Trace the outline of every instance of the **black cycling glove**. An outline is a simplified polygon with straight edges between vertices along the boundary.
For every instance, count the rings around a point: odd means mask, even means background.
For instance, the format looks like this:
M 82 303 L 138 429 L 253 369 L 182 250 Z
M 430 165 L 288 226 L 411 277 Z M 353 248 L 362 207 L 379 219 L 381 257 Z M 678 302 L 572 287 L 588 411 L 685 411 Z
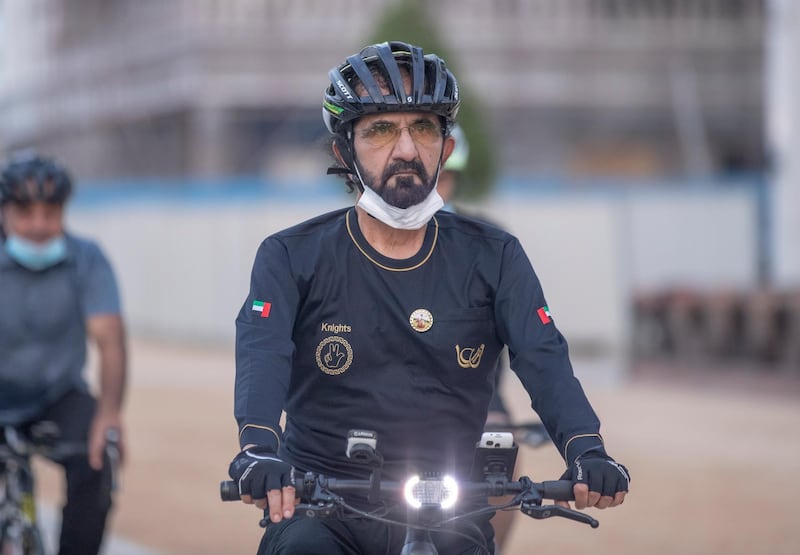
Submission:
M 268 490 L 279 490 L 283 487 L 293 485 L 293 470 L 292 466 L 278 458 L 273 450 L 263 447 L 253 447 L 242 451 L 234 458 L 229 467 L 229 476 L 237 482 L 240 495 L 249 495 L 254 499 L 264 499 Z
M 603 496 L 614 497 L 617 492 L 629 491 L 630 474 L 626 468 L 601 451 L 588 451 L 578 456 L 560 478 L 564 480 L 571 480 L 576 483 L 587 483 L 591 492 L 598 492 Z

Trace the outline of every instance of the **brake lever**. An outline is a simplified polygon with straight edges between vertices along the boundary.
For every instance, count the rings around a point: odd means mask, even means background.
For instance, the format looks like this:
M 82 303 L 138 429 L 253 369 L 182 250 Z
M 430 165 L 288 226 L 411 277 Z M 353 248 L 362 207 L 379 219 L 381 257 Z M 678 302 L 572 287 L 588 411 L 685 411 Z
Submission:
M 313 490 L 312 494 L 305 497 L 312 502 L 306 503 L 298 503 L 295 507 L 295 512 L 302 511 L 308 518 L 320 517 L 325 518 L 339 514 L 343 499 L 325 488 L 317 481 L 313 479 L 313 474 L 306 472 L 303 485 L 303 492 L 307 494 L 310 489 Z
M 523 502 L 520 508 L 521 512 L 535 519 L 544 519 L 557 516 L 565 518 L 589 525 L 593 528 L 599 527 L 599 522 L 587 514 L 560 506 L 556 505 L 547 505 L 543 506 L 535 503 Z
M 315 517 L 327 518 L 333 516 L 338 513 L 339 508 L 334 501 L 320 501 L 316 503 L 300 503 L 295 506 L 295 513 L 302 512 L 309 518 L 317 518 Z
M 298 503 L 295 507 L 295 514 L 302 512 L 306 517 L 313 518 L 328 518 L 332 516 L 339 516 L 341 511 L 339 507 L 334 500 L 327 500 L 314 503 Z M 263 517 L 259 522 L 260 528 L 266 528 L 271 522 L 266 511 Z

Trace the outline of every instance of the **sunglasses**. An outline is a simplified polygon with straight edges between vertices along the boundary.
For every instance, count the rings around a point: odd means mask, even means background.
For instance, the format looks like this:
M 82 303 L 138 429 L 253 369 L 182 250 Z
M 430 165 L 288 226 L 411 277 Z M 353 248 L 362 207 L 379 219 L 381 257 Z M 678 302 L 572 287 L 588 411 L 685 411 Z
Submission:
M 438 140 L 442 138 L 442 131 L 440 126 L 433 122 L 428 120 L 421 120 L 403 127 L 391 122 L 379 121 L 360 131 L 359 134 L 360 138 L 370 145 L 376 147 L 380 147 L 385 146 L 398 140 L 403 129 L 407 129 L 413 141 L 418 144 L 429 146 L 437 143 Z

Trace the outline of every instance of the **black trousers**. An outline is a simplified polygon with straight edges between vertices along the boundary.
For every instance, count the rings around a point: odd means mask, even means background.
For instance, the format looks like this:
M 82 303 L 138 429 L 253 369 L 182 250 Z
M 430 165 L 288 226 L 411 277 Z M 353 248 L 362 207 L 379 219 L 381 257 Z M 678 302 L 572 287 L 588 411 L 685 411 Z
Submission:
M 103 538 L 107 516 L 111 508 L 111 474 L 109 461 L 105 459 L 102 471 L 93 470 L 88 463 L 88 455 L 81 455 L 62 460 L 52 461 L 64 467 L 66 486 L 66 502 L 62 510 L 59 555 L 93 555 L 98 554 Z M 51 421 L 56 423 L 60 429 L 59 438 L 67 443 L 87 442 L 89 430 L 96 406 L 96 400 L 87 392 L 75 390 L 64 395 L 35 418 L 23 425 L 23 429 L 28 428 L 42 421 Z
M 309 518 L 302 515 L 297 515 L 291 519 L 268 525 L 258 550 L 258 555 L 399 555 L 405 540 L 405 527 L 386 524 L 363 518 L 342 519 L 330 518 Z M 431 535 L 439 553 L 443 555 L 466 555 L 487 554 L 483 548 L 478 548 L 475 542 L 456 534 L 445 532 L 436 532 Z M 478 539 L 482 536 L 490 554 L 494 552 L 493 531 L 487 517 L 477 522 L 467 523 L 463 521 L 454 531 Z

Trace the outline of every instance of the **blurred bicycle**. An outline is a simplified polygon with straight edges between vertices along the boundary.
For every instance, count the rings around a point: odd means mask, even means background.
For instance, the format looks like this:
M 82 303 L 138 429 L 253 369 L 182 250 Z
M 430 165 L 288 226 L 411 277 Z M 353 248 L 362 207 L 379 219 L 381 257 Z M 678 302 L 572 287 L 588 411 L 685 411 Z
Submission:
M 32 466 L 32 456 L 41 456 L 54 461 L 58 461 L 87 454 L 86 442 L 67 442 L 59 440 L 59 430 L 53 422 L 43 421 L 30 428 L 27 433 L 13 426 L 3 426 L 0 436 L 0 555 L 48 555 L 37 517 L 35 494 L 35 477 Z M 106 453 L 111 465 L 111 482 L 109 486 L 113 493 L 117 488 L 117 472 L 120 454 L 118 444 L 119 439 L 117 430 L 110 430 L 106 437 Z

